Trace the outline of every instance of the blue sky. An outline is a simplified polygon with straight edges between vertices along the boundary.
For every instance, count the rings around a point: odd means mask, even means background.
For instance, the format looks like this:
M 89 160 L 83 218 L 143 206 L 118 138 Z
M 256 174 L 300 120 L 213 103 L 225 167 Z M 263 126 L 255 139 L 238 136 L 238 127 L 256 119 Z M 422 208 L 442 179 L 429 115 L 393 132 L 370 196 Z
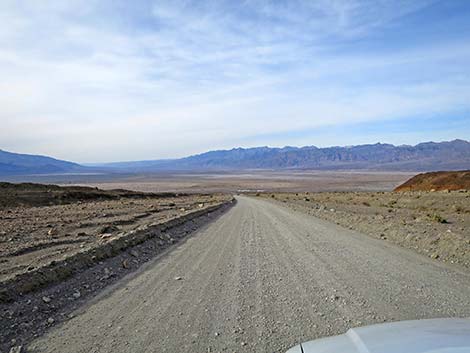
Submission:
M 44 154 L 80 162 L 94 162 L 178 157 L 213 149 L 259 146 L 312 145 L 323 146 L 381 142 L 411 144 L 430 140 L 469 139 L 470 132 L 470 2 L 465 0 L 447 1 L 326 0 L 316 1 L 170 1 L 70 0 L 66 1 L 4 0 L 0 2 L 0 124 L 0 148 L 19 152 Z

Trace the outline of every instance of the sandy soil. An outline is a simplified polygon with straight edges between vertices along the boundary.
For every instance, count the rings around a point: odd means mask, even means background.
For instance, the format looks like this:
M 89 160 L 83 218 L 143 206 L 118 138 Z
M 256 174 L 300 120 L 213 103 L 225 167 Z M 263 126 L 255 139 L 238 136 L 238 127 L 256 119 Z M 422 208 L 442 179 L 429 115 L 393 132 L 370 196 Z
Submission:
M 260 197 L 266 198 L 274 202 L 279 202 L 292 209 L 334 222 L 347 228 L 357 230 L 373 237 L 411 249 L 437 260 L 460 265 L 470 270 L 470 191 L 444 192 L 352 192 L 292 193 L 260 194 Z
M 193 352 L 253 352 L 280 353 L 301 342 L 323 336 L 342 333 L 350 327 L 395 320 L 441 317 L 464 317 L 470 315 L 470 278 L 468 274 L 405 249 L 364 235 L 259 198 L 239 198 L 238 204 L 220 218 L 196 234 L 166 256 L 153 263 L 137 276 L 125 281 L 79 312 L 75 316 L 28 346 L 35 351 L 68 353 L 83 352 Z

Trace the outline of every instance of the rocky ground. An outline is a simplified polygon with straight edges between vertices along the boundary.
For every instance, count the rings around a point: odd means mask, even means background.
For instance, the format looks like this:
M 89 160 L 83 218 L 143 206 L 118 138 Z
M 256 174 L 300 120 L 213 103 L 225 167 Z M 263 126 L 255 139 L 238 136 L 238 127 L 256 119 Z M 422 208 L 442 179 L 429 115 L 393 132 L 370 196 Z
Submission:
M 74 310 L 106 288 L 179 242 L 222 212 L 231 205 L 232 196 L 220 194 L 156 194 L 115 190 L 108 191 L 83 187 L 62 188 L 57 186 L 28 184 L 17 185 L 1 183 L 0 199 L 0 353 L 11 347 L 18 347 L 24 342 L 41 334 L 66 318 Z
M 153 228 L 152 236 L 143 242 L 119 252 L 114 256 L 105 258 L 89 267 L 83 267 L 61 281 L 41 288 L 29 293 L 16 296 L 13 301 L 5 302 L 0 301 L 0 352 L 25 352 L 24 345 L 33 339 L 42 335 L 56 326 L 74 317 L 77 311 L 84 307 L 90 302 L 97 301 L 101 297 L 106 295 L 106 291 L 110 291 L 126 278 L 131 278 L 136 275 L 138 270 L 143 269 L 157 259 L 165 255 L 189 238 L 199 229 L 216 219 L 230 208 L 231 203 L 227 203 L 212 212 L 203 212 L 198 216 L 184 221 L 170 228 Z M 39 275 L 32 277 L 34 282 Z
M 288 208 L 282 203 L 272 203 L 260 198 L 250 198 L 239 196 L 236 205 L 158 260 L 150 263 L 131 278 L 125 278 L 98 300 L 87 305 L 66 320 L 26 346 L 32 352 L 82 353 L 87 352 L 105 353 L 184 352 L 192 353 L 229 352 L 283 353 L 300 342 L 341 333 L 352 327 L 399 320 L 444 317 L 468 317 L 470 313 L 470 275 L 452 266 L 427 258 L 408 250 Z M 49 304 L 41 304 L 41 308 L 56 303 L 56 295 Z
M 22 273 L 34 270 L 48 263 L 71 256 L 80 251 L 97 246 L 123 234 L 143 227 L 147 225 L 163 222 L 219 203 L 230 197 L 222 195 L 183 195 L 167 194 L 165 195 L 146 195 L 139 197 L 113 197 L 113 199 L 76 199 L 71 203 L 48 206 L 31 207 L 27 206 L 3 207 L 0 211 L 0 283 Z M 0 198 L 5 198 L 3 193 Z
M 412 249 L 420 253 L 437 260 L 470 268 L 470 191 L 441 191 L 439 192 L 329 192 L 311 193 L 307 192 L 299 193 L 259 193 L 258 196 L 275 202 L 279 202 L 292 209 L 306 213 L 316 217 L 331 221 L 347 228 L 359 231 L 368 235 Z
M 0 182 L 0 209 L 16 207 L 44 206 L 70 204 L 76 202 L 106 200 L 116 200 L 126 198 L 133 199 L 174 197 L 178 195 L 174 193 L 146 193 L 121 189 L 103 190 L 95 187 L 79 186 L 62 186 L 50 184 L 20 183 L 16 183 Z

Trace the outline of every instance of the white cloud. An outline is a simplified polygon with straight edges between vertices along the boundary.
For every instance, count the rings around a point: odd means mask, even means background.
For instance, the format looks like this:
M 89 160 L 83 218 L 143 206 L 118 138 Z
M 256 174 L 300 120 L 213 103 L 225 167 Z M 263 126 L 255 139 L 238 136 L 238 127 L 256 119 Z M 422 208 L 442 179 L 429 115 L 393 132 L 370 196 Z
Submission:
M 429 2 L 298 1 L 293 2 L 250 1 L 240 2 L 214 2 L 164 1 L 131 3 L 127 2 L 31 1 L 6 1 L 0 4 L 1 21 L 0 38 L 0 114 L 2 148 L 23 152 L 36 152 L 79 161 L 99 161 L 175 157 L 216 147 L 230 147 L 252 137 L 331 125 L 405 117 L 416 114 L 441 112 L 459 107 L 467 108 L 470 95 L 468 71 L 462 63 L 470 57 L 470 45 L 460 41 L 422 45 L 390 52 L 344 50 L 344 43 L 367 40 L 368 36 L 405 16 L 423 9 Z M 456 62 L 463 67 L 459 70 L 451 66 Z M 436 67 L 444 75 L 435 75 Z

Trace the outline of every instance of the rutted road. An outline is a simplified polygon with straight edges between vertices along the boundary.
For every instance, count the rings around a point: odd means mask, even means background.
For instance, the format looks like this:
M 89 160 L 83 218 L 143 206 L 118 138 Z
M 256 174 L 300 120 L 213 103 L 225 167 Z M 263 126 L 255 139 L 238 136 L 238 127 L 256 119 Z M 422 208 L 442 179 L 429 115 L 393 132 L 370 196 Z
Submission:
M 403 249 L 309 216 L 291 211 L 268 201 L 240 196 L 235 207 L 172 251 L 91 304 L 78 315 L 31 344 L 28 349 L 51 352 L 267 352 L 282 352 L 299 342 L 329 335 L 342 333 L 352 326 L 395 320 L 457 316 L 470 316 L 470 275 Z

